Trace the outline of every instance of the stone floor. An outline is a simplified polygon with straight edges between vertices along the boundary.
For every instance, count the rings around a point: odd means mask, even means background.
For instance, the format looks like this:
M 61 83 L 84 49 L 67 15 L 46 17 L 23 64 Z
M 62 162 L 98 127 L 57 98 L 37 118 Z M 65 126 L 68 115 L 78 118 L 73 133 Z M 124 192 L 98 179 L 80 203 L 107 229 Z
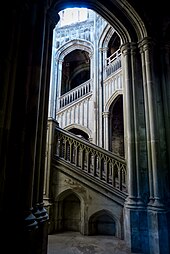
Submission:
M 131 253 L 129 249 L 126 245 L 124 241 L 112 236 L 84 236 L 77 232 L 66 232 L 64 233 L 56 234 L 48 236 L 48 250 L 47 254 L 129 254 Z

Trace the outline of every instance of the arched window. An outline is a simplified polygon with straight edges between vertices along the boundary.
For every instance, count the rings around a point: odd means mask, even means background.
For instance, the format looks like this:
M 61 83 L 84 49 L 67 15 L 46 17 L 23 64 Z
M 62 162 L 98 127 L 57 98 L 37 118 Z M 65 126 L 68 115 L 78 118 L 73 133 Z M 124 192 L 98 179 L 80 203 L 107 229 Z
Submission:
M 90 79 L 90 60 L 88 52 L 87 52 L 83 50 L 75 49 L 77 50 L 74 50 L 67 55 L 65 57 L 62 66 L 62 71 L 61 90 L 61 95 L 62 95 L 73 89 L 86 81 Z

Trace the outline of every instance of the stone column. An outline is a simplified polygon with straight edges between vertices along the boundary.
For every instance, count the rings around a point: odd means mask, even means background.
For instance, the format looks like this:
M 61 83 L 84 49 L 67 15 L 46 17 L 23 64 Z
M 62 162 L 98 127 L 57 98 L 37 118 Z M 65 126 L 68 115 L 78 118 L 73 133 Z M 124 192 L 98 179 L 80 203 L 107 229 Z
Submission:
M 159 75 L 157 75 L 157 71 L 156 67 L 159 66 L 160 57 L 158 53 L 160 48 L 149 38 L 145 38 L 140 42 L 140 46 L 143 66 L 143 74 L 145 97 L 146 125 L 147 130 L 148 158 L 149 181 L 150 191 L 150 201 L 148 205 L 148 222 L 150 253 L 169 253 L 170 249 L 168 235 L 168 211 L 166 205 L 166 200 L 162 200 L 163 194 L 165 197 L 164 187 L 166 167 L 167 167 L 166 162 L 165 156 L 166 152 L 166 145 L 164 133 L 164 115 L 162 109 L 162 100 L 160 84 Z
M 98 101 L 99 97 L 98 80 L 98 69 L 95 67 L 98 66 L 98 53 L 97 40 L 94 40 L 94 54 L 93 67 L 94 67 L 92 71 L 93 81 L 93 109 L 94 113 L 93 126 L 94 138 L 94 142 L 97 146 L 98 144 L 98 138 L 99 134 L 98 129 L 99 113 L 98 106 L 99 105 Z M 98 33 L 97 32 L 97 16 L 95 13 L 94 24 L 94 33 Z M 97 36 L 96 34 L 94 35 Z
M 165 120 L 166 136 L 167 146 L 168 167 L 167 167 L 165 175 L 165 185 L 167 200 L 170 205 L 170 169 L 169 171 L 170 165 L 170 120 L 169 122 L 170 116 L 170 85 L 169 87 L 170 79 L 170 43 L 166 43 L 165 45 L 162 45 L 161 52 L 161 62 L 162 70 L 161 68 L 162 74 L 162 91 L 163 105 Z
M 143 127 L 144 123 L 144 114 L 143 97 L 143 93 L 142 84 L 140 81 L 141 77 L 141 73 L 138 68 L 141 68 L 139 58 L 140 58 L 139 51 L 136 44 L 132 44 L 131 47 L 131 62 L 132 84 L 132 95 L 131 95 L 133 102 L 133 107 L 134 135 L 134 139 L 135 145 L 134 143 L 135 151 L 135 160 L 136 182 L 136 198 L 137 206 L 143 208 L 144 204 L 144 202 L 142 199 L 142 191 L 146 191 L 147 187 L 148 186 L 146 186 L 142 188 L 141 176 L 142 174 L 143 168 L 146 167 L 146 157 L 141 154 L 146 153 L 145 142 L 145 138 L 146 138 L 143 132 L 145 132 L 145 127 Z M 144 160 L 145 162 L 141 161 Z
M 145 62 L 145 57 L 144 52 L 142 47 L 140 47 L 140 51 L 142 63 L 143 68 L 142 69 L 143 82 L 144 98 L 145 111 L 146 127 L 147 145 L 147 151 L 148 161 L 148 165 L 149 183 L 149 195 L 150 203 L 153 203 L 154 198 L 153 185 L 153 175 L 151 159 L 151 152 L 150 139 L 151 139 L 150 135 L 149 118 L 149 105 L 147 91 L 147 82 Z
M 100 136 L 99 142 L 99 146 L 104 147 L 104 121 L 103 117 L 102 112 L 104 112 L 105 108 L 105 95 L 104 86 L 104 82 L 103 82 L 106 77 L 105 72 L 106 62 L 107 52 L 107 48 L 100 48 L 100 53 L 99 70 L 99 85 L 100 83 L 99 90 L 99 115 L 102 115 L 102 117 L 99 117 L 99 138 Z
M 11 128 L 12 118 L 14 107 L 14 97 L 16 85 L 17 73 L 17 65 L 19 61 L 20 45 L 19 41 L 21 34 L 21 24 L 20 19 L 22 19 L 22 14 L 16 11 L 11 11 L 9 6 L 3 6 L 3 13 L 7 13 L 9 19 L 4 19 L 4 15 L 1 15 L 1 32 L 3 35 L 3 39 L 1 40 L 0 57 L 1 58 L 0 63 L 0 111 L 0 214 L 3 219 L 5 214 L 8 218 L 6 209 L 8 210 L 7 204 L 9 204 L 8 198 L 10 198 L 10 192 L 8 191 L 7 200 L 5 197 L 5 193 L 11 185 L 10 181 L 14 182 L 13 173 L 13 169 L 8 165 L 10 161 L 12 151 L 14 147 L 18 149 L 17 145 L 12 147 Z M 10 173 L 8 178 L 8 171 Z M 7 29 L 8 26 L 11 29 Z M 10 177 L 11 173 L 13 177 Z M 11 207 L 8 209 L 11 210 Z
M 27 228 L 32 227 L 32 219 L 30 220 L 33 216 L 32 209 L 35 204 L 34 195 L 35 191 L 34 188 L 36 188 L 37 198 L 38 199 L 39 190 L 38 189 L 39 174 L 38 169 L 39 165 L 36 165 L 36 156 L 39 155 L 37 150 L 38 144 L 41 145 L 41 138 L 37 137 L 39 127 L 41 123 L 38 122 L 39 118 L 40 109 L 41 91 L 42 87 L 41 84 L 42 68 L 43 56 L 44 44 L 45 22 L 45 7 L 43 2 L 41 3 L 38 2 L 33 4 L 28 11 L 29 17 L 25 16 L 25 28 L 28 34 L 25 39 L 28 46 L 28 51 L 26 55 L 25 63 L 26 67 L 25 75 L 26 79 L 25 81 L 26 85 L 26 100 L 27 102 L 25 106 L 26 113 L 25 120 L 25 145 L 26 143 L 24 158 L 23 160 L 25 169 L 24 176 L 24 186 L 23 190 L 24 194 L 24 200 L 23 204 L 26 212 L 25 221 Z M 34 15 L 34 19 L 32 18 Z
M 139 161 L 139 141 L 140 133 L 138 129 L 140 129 L 139 123 L 137 101 L 138 96 L 139 98 L 138 84 L 140 83 L 141 77 L 137 70 L 138 62 L 138 58 L 136 54 L 137 48 L 135 43 L 128 43 L 123 45 L 121 49 L 122 53 L 122 68 L 123 72 L 124 92 L 124 111 L 125 143 L 125 158 L 127 162 L 127 177 L 128 193 L 128 197 L 125 204 L 124 216 L 125 239 L 130 248 L 132 252 L 141 252 L 148 253 L 147 228 L 147 217 L 146 210 L 141 200 L 140 172 Z
M 52 116 L 54 119 L 55 114 L 55 110 L 54 110 L 56 105 L 55 104 L 56 98 L 53 96 L 56 95 L 56 86 L 58 71 L 56 70 L 57 68 L 55 67 L 59 65 L 56 65 L 56 57 L 55 52 L 56 54 L 55 41 L 55 29 L 53 32 L 52 48 L 52 52 L 51 67 L 50 84 L 49 98 L 48 115 L 51 119 Z
M 15 82 L 15 92 L 13 98 L 13 105 L 12 109 L 13 117 L 11 121 L 10 132 L 10 147 L 9 154 L 10 156 L 8 160 L 7 166 L 9 174 L 8 176 L 10 180 L 7 186 L 8 191 L 13 188 L 15 198 L 10 205 L 15 201 L 14 207 L 17 207 L 15 214 L 16 216 L 20 215 L 21 221 L 18 221 L 18 228 L 23 227 L 29 231 L 37 228 L 37 223 L 36 218 L 33 213 L 33 187 L 35 168 L 36 149 L 38 124 L 39 105 L 41 86 L 42 59 L 43 51 L 44 22 L 45 14 L 45 9 L 44 2 L 38 2 L 31 4 L 26 4 L 22 6 L 17 6 L 17 10 L 13 11 L 17 16 L 17 22 L 19 37 L 16 42 L 19 44 L 19 49 L 17 59 L 16 76 L 13 82 Z M 9 197 L 7 194 L 7 200 Z
M 125 131 L 125 135 L 127 151 L 130 151 L 125 155 L 129 164 L 128 168 L 130 176 L 130 180 L 129 184 L 132 185 L 133 190 L 129 190 L 132 191 L 135 198 L 135 202 L 137 202 L 133 204 L 139 206 L 144 206 L 144 202 L 142 199 L 142 191 L 146 193 L 146 188 L 142 187 L 141 177 L 143 169 L 147 167 L 146 159 L 143 153 L 146 154 L 145 143 L 145 135 L 142 133 L 145 132 L 145 128 L 143 127 L 144 123 L 144 115 L 143 98 L 143 94 L 142 83 L 140 82 L 141 78 L 141 72 L 139 71 L 140 63 L 140 57 L 138 49 L 136 43 L 131 43 L 126 50 L 125 54 L 127 54 L 126 59 L 127 63 L 129 60 L 129 63 L 122 68 L 129 68 L 123 71 L 128 73 L 124 78 L 128 80 L 124 84 L 124 109 L 125 125 L 124 127 Z M 132 161 L 132 165 L 129 161 L 129 155 Z M 122 49 L 124 51 L 124 45 Z M 144 172 L 145 176 L 147 174 Z
M 109 114 L 111 113 L 107 112 L 103 112 L 102 115 L 104 119 L 104 149 L 109 150 L 109 137 L 110 139 L 109 134 Z
M 48 108 L 49 102 L 50 78 L 51 72 L 52 52 L 53 34 L 53 30 L 55 26 L 59 20 L 59 16 L 57 12 L 52 9 L 47 10 L 45 28 L 44 49 L 43 68 L 42 83 L 43 87 L 42 92 L 42 100 L 40 101 L 42 104 L 42 114 L 40 114 L 40 121 L 41 127 L 40 132 L 38 136 L 42 138 L 42 142 L 40 151 L 41 163 L 39 166 L 39 189 L 38 204 L 40 214 L 42 218 L 41 220 L 43 223 L 48 219 L 48 215 L 46 209 L 50 212 L 49 209 L 49 190 L 51 166 L 51 161 L 53 153 L 54 140 L 55 126 L 58 125 L 53 118 L 49 118 L 48 123 L 48 133 L 47 130 Z M 56 118 L 55 114 L 56 110 L 52 112 L 52 116 Z M 53 100 L 56 108 L 56 98 Z M 53 95 L 56 96 L 56 92 L 56 90 Z M 47 231 L 48 233 L 48 228 Z
M 126 43 L 128 44 L 123 45 L 121 49 L 122 51 L 122 67 L 123 71 L 124 87 L 125 92 L 124 93 L 124 116 L 126 129 L 125 130 L 125 155 L 127 162 L 127 171 L 128 193 L 128 197 L 127 204 L 132 205 L 136 205 L 137 190 L 136 181 L 136 168 L 135 147 L 135 137 L 134 120 L 134 116 L 133 111 L 134 113 L 133 96 L 132 72 L 131 51 L 131 44 Z
M 55 120 L 56 118 L 56 113 L 57 109 L 60 109 L 60 102 L 59 97 L 61 96 L 61 92 L 62 78 L 62 68 L 63 60 L 58 60 L 58 64 L 57 67 L 58 65 L 57 76 L 57 80 L 56 89 L 54 91 L 55 95 L 56 93 L 57 98 L 55 99 L 55 103 L 54 107 L 55 107 L 53 110 L 55 113 L 53 117 L 54 117 Z
M 43 147 L 42 134 L 42 122 L 44 122 L 44 115 L 40 116 L 43 112 L 44 96 L 44 88 L 42 82 L 42 71 L 44 48 L 45 22 L 46 10 L 45 1 L 32 1 L 20 2 L 16 5 L 8 6 L 9 10 L 5 13 L 10 16 L 6 23 L 7 27 L 12 27 L 12 31 L 9 29 L 5 29 L 9 32 L 6 38 L 10 42 L 11 48 L 4 44 L 4 51 L 9 52 L 7 59 L 3 58 L 5 65 L 3 63 L 4 73 L 6 76 L 3 81 L 7 88 L 10 104 L 6 104 L 8 99 L 4 98 L 5 112 L 8 117 L 7 125 L 8 133 L 8 139 L 7 150 L 5 151 L 4 176 L 3 202 L 2 217 L 4 221 L 1 226 L 4 237 L 9 237 L 9 228 L 12 235 L 11 242 L 6 248 L 6 252 L 10 253 L 10 247 L 14 252 L 27 254 L 34 253 L 46 253 L 47 241 L 47 237 L 44 239 L 42 234 L 44 229 L 40 229 L 37 218 L 34 214 L 33 208 L 37 201 L 40 202 L 40 196 L 41 175 L 39 168 L 42 162 L 40 156 L 41 149 L 37 150 L 38 145 Z M 40 132 L 40 138 L 37 136 Z
M 53 60 L 52 58 L 51 75 L 50 87 L 49 104 L 48 117 L 51 118 L 56 119 L 56 113 L 57 111 L 60 107 L 60 102 L 59 98 L 61 95 L 61 90 L 62 72 L 62 66 L 63 60 L 60 59 L 56 60 L 55 57 L 55 50 L 53 50 L 52 54 Z
M 143 62 L 143 69 L 144 87 L 145 99 L 146 121 L 147 133 L 148 155 L 149 176 L 150 194 L 150 201 L 151 201 L 150 205 L 162 208 L 161 194 L 162 192 L 160 184 L 159 171 L 161 167 L 160 162 L 160 149 L 159 134 L 158 117 L 159 111 L 158 113 L 157 97 L 158 85 L 155 80 L 154 73 L 153 46 L 154 48 L 153 42 L 146 38 L 140 43 L 142 60 Z
M 107 62 L 106 58 L 107 60 L 107 55 L 108 47 L 104 47 L 103 50 L 103 65 L 104 69 L 103 67 L 104 71 L 104 73 L 103 74 L 105 80 L 107 77 L 106 71 L 105 70 L 107 66 Z
M 146 167 L 146 162 L 141 161 L 141 154 L 146 152 L 145 148 L 143 148 L 145 141 L 145 135 L 142 134 L 145 132 L 143 117 L 144 119 L 143 94 L 142 85 L 140 81 L 141 79 L 141 73 L 139 70 L 140 65 L 139 56 L 139 52 L 136 43 L 132 43 L 122 47 L 122 51 L 124 59 L 123 60 L 123 70 L 125 74 L 124 79 L 125 79 L 124 86 L 124 103 L 125 131 L 125 135 L 126 143 L 125 156 L 127 157 L 127 161 L 128 165 L 127 166 L 129 173 L 129 183 L 131 186 L 129 190 L 129 199 L 131 199 L 131 196 L 135 198 L 134 201 L 135 201 L 134 205 L 143 206 L 143 202 L 141 196 L 142 196 L 141 175 L 142 167 Z M 143 155 L 143 160 L 146 159 Z
M 45 208 L 44 209 L 43 200 L 44 178 L 45 162 L 46 146 L 47 124 L 48 103 L 49 99 L 49 91 L 51 62 L 52 46 L 53 29 L 55 25 L 59 19 L 58 13 L 50 9 L 46 15 L 44 33 L 44 46 L 43 50 L 42 69 L 41 83 L 40 100 L 37 135 L 36 156 L 35 166 L 34 187 L 34 201 L 33 199 L 34 207 L 34 213 L 37 219 L 40 223 L 45 221 L 48 219 L 48 215 Z
M 169 122 L 170 116 L 170 85 L 169 87 L 170 79 L 170 43 L 166 43 L 165 45 L 162 45 L 161 54 L 162 77 L 162 94 L 164 111 L 165 121 L 166 134 L 167 146 L 167 168 L 165 172 L 165 177 L 164 188 L 166 191 L 166 195 L 167 206 L 170 207 L 170 169 L 169 171 L 170 165 L 170 120 Z M 169 238 L 169 244 L 170 242 L 170 208 L 167 214 Z

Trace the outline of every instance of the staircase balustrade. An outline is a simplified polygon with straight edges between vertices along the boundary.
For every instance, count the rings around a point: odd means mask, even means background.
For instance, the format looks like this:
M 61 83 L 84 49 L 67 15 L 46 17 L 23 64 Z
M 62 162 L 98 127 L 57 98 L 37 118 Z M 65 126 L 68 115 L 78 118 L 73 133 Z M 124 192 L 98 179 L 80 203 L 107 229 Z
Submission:
M 55 132 L 55 153 L 54 155 L 61 158 L 71 165 L 71 164 L 77 167 L 77 170 L 82 170 L 96 178 L 97 178 L 104 182 L 121 191 L 126 192 L 126 174 L 127 176 L 126 167 L 126 163 L 124 158 L 118 156 L 110 152 L 87 141 L 82 139 L 71 133 L 60 128 L 61 127 L 56 127 Z
M 60 96 L 59 100 L 60 108 L 61 108 L 69 104 L 86 95 L 90 93 L 92 89 L 92 81 L 91 79 L 85 82 L 73 89 L 61 96 Z
M 117 70 L 121 68 L 121 54 L 120 49 L 119 49 L 110 56 L 107 58 L 106 59 L 105 75 L 105 79 L 106 78 L 110 75 L 117 71 Z

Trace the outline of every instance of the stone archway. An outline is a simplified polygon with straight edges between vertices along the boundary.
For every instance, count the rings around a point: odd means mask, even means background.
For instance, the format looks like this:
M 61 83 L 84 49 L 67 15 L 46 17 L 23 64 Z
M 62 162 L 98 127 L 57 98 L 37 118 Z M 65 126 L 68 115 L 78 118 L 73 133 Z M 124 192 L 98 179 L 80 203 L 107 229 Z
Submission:
M 54 221 L 55 219 L 57 227 L 56 225 L 55 231 L 59 232 L 72 231 L 81 232 L 81 219 L 82 215 L 81 206 L 81 201 L 77 194 L 75 193 L 71 190 L 66 190 L 68 191 L 65 191 L 58 196 L 58 200 L 57 203 L 55 216 Z
M 89 220 L 89 235 L 110 235 L 118 237 L 121 235 L 119 231 L 120 227 L 119 223 L 117 220 L 113 215 L 113 214 L 106 210 L 100 210 L 92 215 Z
M 110 107 L 109 114 L 110 118 L 109 131 L 110 135 L 109 141 L 110 139 L 110 150 L 114 153 L 120 156 L 124 157 L 124 132 L 123 113 L 123 95 L 119 95 Z
M 79 233 L 80 229 L 81 213 L 80 208 L 80 201 L 78 197 L 73 193 L 71 193 L 66 197 L 64 198 L 63 203 L 63 216 L 62 220 L 63 228 L 64 231 L 78 231 Z

